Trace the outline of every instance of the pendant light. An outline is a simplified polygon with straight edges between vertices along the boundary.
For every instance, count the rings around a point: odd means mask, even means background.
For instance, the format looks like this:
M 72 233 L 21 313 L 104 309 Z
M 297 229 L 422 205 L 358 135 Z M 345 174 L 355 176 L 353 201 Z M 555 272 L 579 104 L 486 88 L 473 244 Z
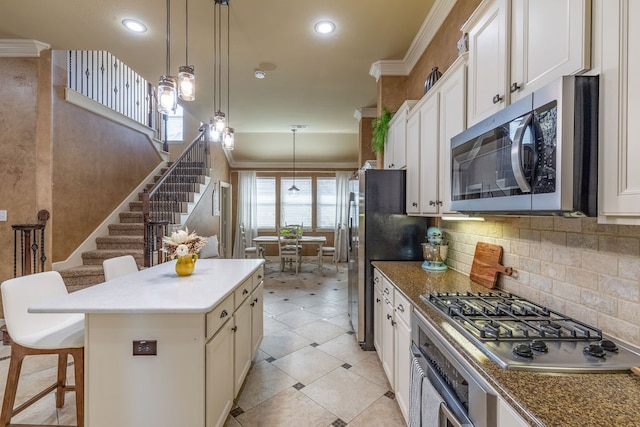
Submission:
M 296 169 L 295 164 L 295 135 L 297 130 L 296 128 L 292 128 L 291 130 L 293 134 L 293 184 L 288 190 L 290 193 L 297 194 L 300 190 L 295 184 Z
M 227 126 L 225 113 L 221 111 L 221 106 L 222 102 L 221 95 L 221 84 L 222 66 L 221 43 L 222 39 L 221 28 L 221 16 L 220 7 L 223 5 L 229 6 L 228 0 L 214 0 L 214 69 L 217 75 L 214 75 L 214 105 L 215 113 L 213 119 L 214 132 L 213 130 L 214 141 L 223 140 L 222 136 Z
M 227 122 L 229 125 L 230 119 L 230 6 L 227 0 L 227 109 L 228 115 Z M 223 144 L 223 148 L 227 150 L 233 150 L 235 146 L 235 139 L 234 130 L 231 126 L 226 126 L 224 133 Z
M 158 87 L 158 111 L 163 114 L 167 115 L 176 110 L 177 106 L 177 83 L 174 77 L 170 76 L 170 0 L 166 0 L 167 14 L 166 43 L 166 74 L 160 77 Z
M 193 65 L 183 65 L 179 67 L 178 78 L 178 96 L 181 100 L 188 101 L 195 101 L 195 73 Z M 185 64 L 189 64 L 188 57 L 188 0 L 184 0 L 186 5 L 185 12 Z

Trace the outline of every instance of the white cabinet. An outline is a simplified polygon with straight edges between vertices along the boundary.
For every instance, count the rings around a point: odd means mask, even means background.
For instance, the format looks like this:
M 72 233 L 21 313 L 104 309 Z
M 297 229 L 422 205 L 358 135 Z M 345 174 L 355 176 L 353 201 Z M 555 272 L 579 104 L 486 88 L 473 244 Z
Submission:
M 206 423 L 206 427 L 219 427 L 223 426 L 232 407 L 234 396 L 234 370 L 229 368 L 234 364 L 234 343 L 233 322 L 229 317 L 217 333 L 206 345 L 205 353 L 206 365 L 205 371 Z
M 382 292 L 383 291 L 382 317 L 381 356 L 381 360 L 383 368 L 393 388 L 394 382 L 394 319 L 393 312 L 394 308 L 393 301 L 393 288 L 391 284 L 388 280 L 383 278 Z
M 382 277 L 378 269 L 374 269 L 374 347 L 378 353 L 379 358 L 382 359 L 382 329 L 383 307 L 384 301 L 382 293 Z
M 407 158 L 407 181 L 406 208 L 408 214 L 427 215 L 453 214 L 450 208 L 451 188 L 450 142 L 451 138 L 464 130 L 466 121 L 466 106 L 465 102 L 466 86 L 466 56 L 462 56 L 456 60 L 435 85 L 415 106 L 410 112 L 407 127 L 407 151 L 412 154 Z
M 376 319 L 374 327 L 380 331 L 379 342 L 376 347 L 385 373 L 390 384 L 395 393 L 397 401 L 406 422 L 408 418 L 410 383 L 411 357 L 410 351 L 411 339 L 411 317 L 412 305 L 395 287 L 390 281 L 383 277 L 378 270 L 374 268 L 374 275 L 381 278 L 381 287 L 376 289 L 376 302 L 381 297 L 374 307 L 374 318 Z M 374 328 L 374 343 L 376 341 Z
M 507 82 L 507 63 L 508 23 L 507 19 L 509 12 L 508 8 L 511 3 L 507 0 L 484 0 L 461 29 L 469 34 L 469 62 L 468 66 L 469 78 L 468 97 L 467 104 L 469 121 L 470 125 L 479 121 L 502 109 L 507 101 L 507 94 L 506 90 Z
M 415 105 L 416 101 L 409 101 L 404 102 L 398 109 L 392 118 L 389 124 L 389 129 L 384 151 L 384 161 L 385 169 L 402 169 L 406 167 L 406 132 L 407 118 L 409 110 Z
M 264 303 L 263 299 L 264 291 L 264 285 L 262 279 L 252 293 L 251 298 L 251 303 L 250 303 L 252 314 L 251 312 L 252 323 L 251 334 L 252 350 L 251 354 L 253 360 L 261 343 L 264 335 L 263 320 L 264 320 L 263 313 Z
M 463 26 L 462 31 L 469 33 L 469 70 L 468 121 L 469 127 L 529 93 L 564 75 L 577 74 L 590 67 L 591 27 L 591 0 L 484 0 Z
M 602 66 L 600 76 L 601 97 L 600 101 L 601 127 L 600 152 L 601 160 L 599 206 L 600 204 L 600 222 L 640 225 L 640 169 L 637 165 L 637 161 L 640 157 L 640 120 L 640 81 L 637 77 L 640 72 L 640 50 L 635 46 L 640 36 L 640 2 L 628 0 L 604 2 L 602 9 Z
M 394 387 L 396 399 L 406 422 L 408 421 L 411 375 L 411 366 L 412 356 L 410 351 L 411 341 L 411 326 L 410 317 L 412 306 L 406 298 L 395 288 L 394 295 L 395 334 L 394 339 L 395 356 L 394 365 L 394 375 L 395 383 Z
M 502 399 L 498 399 L 497 427 L 526 427 L 530 425 L 519 415 L 515 412 L 516 411 Z

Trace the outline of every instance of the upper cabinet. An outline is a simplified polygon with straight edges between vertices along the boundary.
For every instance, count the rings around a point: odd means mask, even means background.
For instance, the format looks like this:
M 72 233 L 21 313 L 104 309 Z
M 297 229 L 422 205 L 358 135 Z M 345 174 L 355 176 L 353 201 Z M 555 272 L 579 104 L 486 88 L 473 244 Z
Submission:
M 466 55 L 457 59 L 431 89 L 415 106 L 409 114 L 407 123 L 407 166 L 406 209 L 408 214 L 434 216 L 453 213 L 450 208 L 451 190 L 450 139 L 465 129 L 465 121 Z
M 600 72 L 600 124 L 601 128 L 600 149 L 600 191 L 599 198 L 600 222 L 640 225 L 640 168 L 636 165 L 640 155 L 640 120 L 640 81 L 637 76 L 640 75 L 640 50 L 634 45 L 640 37 L 640 2 L 633 0 L 607 1 L 602 3 L 601 12 L 602 35 L 601 44 L 602 66 Z
M 406 134 L 407 118 L 409 110 L 415 105 L 416 101 L 405 101 L 399 108 L 394 115 L 389 124 L 389 129 L 384 150 L 384 169 L 404 169 L 406 166 Z
M 469 34 L 468 126 L 472 125 L 555 79 L 564 75 L 578 74 L 590 68 L 591 55 L 591 0 L 485 0 L 463 26 L 462 31 Z

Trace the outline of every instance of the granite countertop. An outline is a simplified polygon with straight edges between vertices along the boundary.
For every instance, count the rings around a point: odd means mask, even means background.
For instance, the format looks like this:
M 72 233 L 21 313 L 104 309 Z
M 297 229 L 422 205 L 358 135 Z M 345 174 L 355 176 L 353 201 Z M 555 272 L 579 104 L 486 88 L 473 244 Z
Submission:
M 167 262 L 136 272 L 51 300 L 46 301 L 29 308 L 29 312 L 70 313 L 205 313 L 213 309 L 216 305 L 233 292 L 235 288 L 252 275 L 263 263 L 264 259 L 202 259 L 197 261 L 193 274 L 182 278 L 175 273 L 175 262 Z
M 460 334 L 454 337 L 442 328 L 443 316 L 420 299 L 420 295 L 431 292 L 453 292 L 457 291 L 486 292 L 486 288 L 471 281 L 468 276 L 451 270 L 444 272 L 427 272 L 421 268 L 421 262 L 391 261 L 373 261 L 374 265 L 413 303 L 415 307 L 471 364 L 508 404 L 512 406 L 530 425 L 555 427 L 614 426 L 627 426 L 640 425 L 640 378 L 630 372 L 594 373 L 590 374 L 540 373 L 502 369 L 481 352 L 469 341 Z

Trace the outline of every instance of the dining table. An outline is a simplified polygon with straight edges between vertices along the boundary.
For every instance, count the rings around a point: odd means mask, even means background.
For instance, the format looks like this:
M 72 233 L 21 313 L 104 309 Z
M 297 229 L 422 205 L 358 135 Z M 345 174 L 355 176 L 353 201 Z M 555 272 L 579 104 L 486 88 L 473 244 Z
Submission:
M 303 235 L 298 238 L 298 243 L 301 245 L 317 245 L 319 251 L 326 244 L 327 240 L 326 236 L 320 235 Z M 254 244 L 261 247 L 265 249 L 265 245 L 274 244 L 274 245 L 278 243 L 278 236 L 274 235 L 264 235 L 253 238 Z

